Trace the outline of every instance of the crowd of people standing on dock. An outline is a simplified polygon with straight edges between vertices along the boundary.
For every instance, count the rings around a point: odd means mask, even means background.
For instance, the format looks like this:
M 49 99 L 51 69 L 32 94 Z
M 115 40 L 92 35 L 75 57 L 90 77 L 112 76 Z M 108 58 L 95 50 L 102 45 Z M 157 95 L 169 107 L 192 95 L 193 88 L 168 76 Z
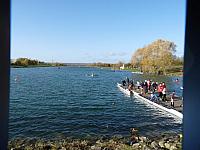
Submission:
M 127 89 L 131 91 L 132 89 L 133 91 L 134 85 L 133 80 L 129 80 L 128 76 L 127 78 L 126 76 L 126 80 L 122 80 L 122 84 L 123 86 L 129 88 Z
M 142 82 L 137 81 L 135 85 L 133 81 L 134 80 L 129 80 L 128 76 L 127 78 L 126 76 L 126 80 L 122 80 L 122 85 L 129 90 L 134 90 L 138 89 L 140 91 L 140 95 L 143 96 L 147 96 L 145 95 L 150 94 L 150 98 L 149 99 L 153 101 L 161 100 L 162 101 L 167 101 L 167 97 L 166 95 L 167 91 L 167 87 L 165 82 L 159 82 L 161 83 L 155 82 L 149 79 Z M 173 91 L 170 96 L 171 106 L 174 107 L 175 91 Z M 155 94 L 156 90 L 158 94 L 158 95 Z

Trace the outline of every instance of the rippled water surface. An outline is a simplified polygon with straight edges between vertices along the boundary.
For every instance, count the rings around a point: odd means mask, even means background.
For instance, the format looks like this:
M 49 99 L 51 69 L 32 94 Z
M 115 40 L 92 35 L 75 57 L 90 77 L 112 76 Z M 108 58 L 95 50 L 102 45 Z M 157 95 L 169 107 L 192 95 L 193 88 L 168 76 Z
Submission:
M 168 114 L 147 105 L 140 100 L 128 97 L 119 91 L 119 90 L 115 84 L 127 76 L 136 80 L 142 80 L 146 78 L 151 78 L 160 81 L 166 81 L 169 90 L 173 90 L 175 89 L 178 95 L 182 94 L 180 87 L 182 82 L 182 78 L 180 78 L 180 83 L 178 84 L 172 81 L 178 77 L 153 77 L 133 74 L 125 71 L 114 71 L 107 69 L 79 67 L 62 67 L 59 69 L 55 67 L 51 68 L 51 67 L 44 68 L 12 68 L 11 71 L 10 106 L 9 135 L 10 138 L 23 137 L 27 137 L 50 138 L 60 136 L 72 137 L 77 138 L 95 137 L 119 135 L 125 136 L 129 135 L 129 130 L 132 126 L 138 128 L 141 134 L 148 136 L 153 136 L 161 133 L 168 132 L 172 133 L 181 132 L 182 128 L 182 125 L 180 120 Z M 95 73 L 97 76 L 92 77 L 87 74 Z

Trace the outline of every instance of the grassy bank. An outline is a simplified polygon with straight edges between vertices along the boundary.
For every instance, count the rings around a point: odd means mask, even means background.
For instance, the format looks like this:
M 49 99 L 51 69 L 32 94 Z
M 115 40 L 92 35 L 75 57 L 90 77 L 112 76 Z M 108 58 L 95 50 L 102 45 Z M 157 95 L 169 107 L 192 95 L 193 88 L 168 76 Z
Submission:
M 182 69 L 183 71 L 183 66 L 173 66 L 169 68 L 166 70 L 166 71 L 165 75 L 170 76 L 183 76 L 183 74 Z M 124 70 L 132 72 L 141 72 L 141 70 L 136 68 L 124 68 L 126 69 L 122 69 Z M 145 73 L 148 74 L 150 73 Z
M 183 76 L 183 72 L 176 72 L 172 73 L 168 73 L 165 75 L 170 76 L 177 76 L 182 77 Z
M 166 70 L 166 75 L 173 76 L 183 76 L 183 66 L 173 66 L 169 68 Z
M 141 70 L 136 68 L 127 68 L 123 69 L 131 72 L 141 72 Z

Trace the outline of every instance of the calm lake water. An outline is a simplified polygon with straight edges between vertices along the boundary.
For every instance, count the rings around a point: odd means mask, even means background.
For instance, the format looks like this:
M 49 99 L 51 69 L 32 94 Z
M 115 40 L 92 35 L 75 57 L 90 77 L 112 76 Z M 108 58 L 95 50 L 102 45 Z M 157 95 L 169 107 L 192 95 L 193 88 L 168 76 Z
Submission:
M 182 85 L 182 78 L 179 77 L 169 77 L 160 76 L 160 77 L 140 75 L 125 71 L 117 71 L 115 72 L 109 69 L 78 67 L 62 67 L 59 69 L 55 67 L 48 67 L 44 68 L 11 68 L 10 106 L 9 129 L 9 137 L 12 138 L 20 137 L 41 138 L 54 138 L 62 136 L 75 138 L 106 137 L 110 137 L 115 135 L 130 136 L 130 128 L 135 127 L 139 129 L 139 133 L 146 136 L 155 136 L 161 133 L 178 133 L 182 131 L 182 125 L 180 120 L 164 112 L 149 106 L 137 99 L 132 99 L 120 92 L 116 85 L 119 82 L 127 76 L 136 80 L 141 80 L 150 78 L 159 81 L 165 81 L 169 90 L 176 90 L 178 95 L 182 95 L 180 88 Z M 179 78 L 180 83 L 178 84 L 173 81 L 177 78 Z M 93 73 L 98 76 L 93 77 L 87 75 Z

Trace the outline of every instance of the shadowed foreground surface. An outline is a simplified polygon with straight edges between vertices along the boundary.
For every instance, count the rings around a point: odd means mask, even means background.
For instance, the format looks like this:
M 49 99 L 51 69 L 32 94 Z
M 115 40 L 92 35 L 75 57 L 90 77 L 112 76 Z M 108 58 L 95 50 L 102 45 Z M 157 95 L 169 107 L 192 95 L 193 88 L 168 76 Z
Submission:
M 69 139 L 65 138 L 65 139 L 56 140 L 28 139 L 16 139 L 12 141 L 9 142 L 9 146 L 8 149 L 11 150 L 17 150 L 21 149 L 28 150 L 76 150 L 139 150 L 137 149 L 146 150 L 162 149 L 165 150 L 181 150 L 182 148 L 182 143 L 181 145 L 182 138 L 181 136 L 173 135 L 163 135 L 163 136 L 155 138 L 149 139 L 143 136 L 139 136 L 137 142 L 133 144 L 129 144 L 131 140 L 126 138 L 120 137 L 114 137 L 110 139 L 99 139 L 87 140 Z

